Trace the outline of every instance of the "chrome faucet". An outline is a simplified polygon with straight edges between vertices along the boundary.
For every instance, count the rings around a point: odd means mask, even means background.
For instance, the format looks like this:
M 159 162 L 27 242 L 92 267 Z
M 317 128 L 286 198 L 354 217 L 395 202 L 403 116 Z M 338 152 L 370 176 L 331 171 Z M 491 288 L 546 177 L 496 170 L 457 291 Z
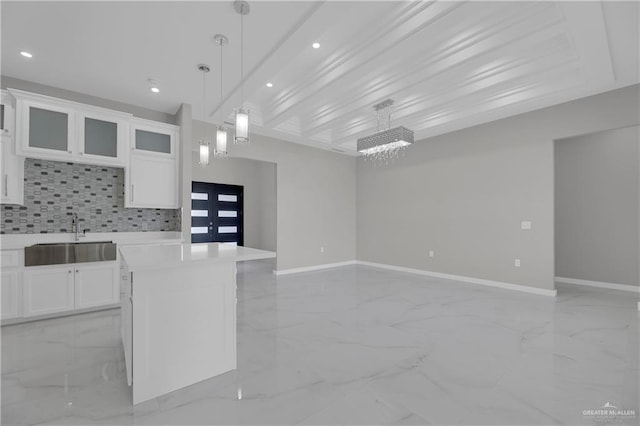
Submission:
M 75 236 L 75 241 L 79 241 L 80 238 L 86 236 L 86 228 L 80 235 L 79 228 L 79 221 L 77 213 L 73 213 L 72 218 L 72 232 L 74 232 Z

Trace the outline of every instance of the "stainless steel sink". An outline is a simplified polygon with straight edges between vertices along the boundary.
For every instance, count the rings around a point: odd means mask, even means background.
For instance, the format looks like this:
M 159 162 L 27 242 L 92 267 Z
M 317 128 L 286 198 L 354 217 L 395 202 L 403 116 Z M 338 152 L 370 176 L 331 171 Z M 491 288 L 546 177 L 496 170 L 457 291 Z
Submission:
M 111 261 L 116 260 L 116 244 L 110 241 L 104 242 L 53 243 L 41 244 L 25 247 L 25 266 L 54 265 L 59 264 L 82 263 L 88 262 Z

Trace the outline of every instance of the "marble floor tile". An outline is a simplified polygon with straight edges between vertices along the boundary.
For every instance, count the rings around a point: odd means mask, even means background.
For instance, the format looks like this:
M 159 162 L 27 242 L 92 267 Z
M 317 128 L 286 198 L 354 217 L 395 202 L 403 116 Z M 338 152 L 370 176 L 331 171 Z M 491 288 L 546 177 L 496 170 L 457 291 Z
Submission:
M 358 266 L 277 277 L 272 274 L 273 261 L 257 261 L 238 265 L 238 369 L 136 406 L 131 405 L 131 389 L 127 386 L 121 345 L 119 310 L 114 310 L 2 327 L 2 425 L 60 424 L 153 425 L 236 424 L 241 425 L 399 425 L 446 424 L 473 425 L 572 425 L 639 424 L 639 418 L 595 418 L 583 415 L 608 403 L 639 413 L 639 342 L 637 296 L 626 293 L 558 284 L 558 298 L 552 298 Z

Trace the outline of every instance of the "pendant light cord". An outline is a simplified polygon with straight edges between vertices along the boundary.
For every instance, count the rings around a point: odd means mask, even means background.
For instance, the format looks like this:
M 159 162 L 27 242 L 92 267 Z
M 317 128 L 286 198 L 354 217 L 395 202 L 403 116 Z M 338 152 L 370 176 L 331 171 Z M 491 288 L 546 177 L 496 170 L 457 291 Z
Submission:
M 391 127 L 391 106 L 389 106 L 388 109 L 388 114 L 387 129 L 388 131 Z
M 203 89 L 202 100 L 203 109 L 202 110 L 202 140 L 204 140 L 205 130 L 206 132 L 205 123 L 205 111 L 206 107 L 205 96 L 206 89 L 205 88 L 205 75 L 206 73 L 204 69 L 202 71 L 202 85 Z
M 244 108 L 244 94 L 243 90 L 244 80 L 244 63 L 243 58 L 244 60 L 244 28 L 243 24 L 244 18 L 244 4 L 241 7 L 241 108 Z

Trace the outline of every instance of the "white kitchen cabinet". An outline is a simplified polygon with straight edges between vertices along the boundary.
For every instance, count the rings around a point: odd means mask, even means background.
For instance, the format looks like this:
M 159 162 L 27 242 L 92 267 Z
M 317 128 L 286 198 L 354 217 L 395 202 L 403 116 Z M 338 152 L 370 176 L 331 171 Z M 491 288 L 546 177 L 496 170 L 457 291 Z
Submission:
M 81 162 L 94 164 L 118 166 L 124 167 L 127 162 L 129 131 L 129 115 L 101 110 L 87 110 L 86 108 L 77 112 L 78 155 Z
M 64 266 L 48 267 L 26 268 L 23 274 L 23 316 L 27 317 L 74 310 L 74 275 L 73 266 L 66 265 Z
M 75 264 L 74 273 L 75 309 L 81 309 L 98 306 L 113 304 L 119 302 L 119 285 L 116 267 L 111 261 L 108 265 L 102 264 L 85 265 Z
M 65 161 L 71 161 L 74 154 L 73 150 L 76 145 L 75 111 L 70 104 L 57 99 L 13 90 L 9 90 L 16 97 L 16 150 L 17 154 L 29 157 Z
M 14 128 L 15 124 L 14 107 L 15 103 L 12 95 L 6 91 L 2 91 L 0 107 L 0 120 L 1 124 L 0 139 L 1 146 L 0 153 L 0 203 L 5 204 L 15 204 L 22 205 L 24 202 L 24 157 L 16 155 L 14 137 Z
M 179 203 L 178 197 L 179 189 L 179 185 L 177 173 L 177 166 L 174 159 L 168 159 L 131 154 L 129 172 L 126 178 L 125 193 L 125 207 L 150 208 L 177 208 Z
M 32 93 L 10 89 L 10 93 L 16 98 L 16 153 L 25 157 L 49 160 L 112 166 L 126 166 L 127 162 L 130 114 L 59 99 Z
M 10 319 L 22 316 L 22 267 L 23 261 L 22 250 L 0 250 L 1 280 L 0 282 L 1 286 L 1 320 Z
M 0 277 L 1 293 L 1 319 L 7 319 L 16 318 L 22 315 L 21 299 L 20 270 L 7 270 L 3 269 Z
M 164 158 L 174 158 L 178 156 L 176 155 L 179 135 L 179 127 L 174 125 L 137 118 L 131 119 L 131 135 L 130 140 L 132 153 L 148 156 L 154 156 Z
M 180 186 L 178 155 L 177 154 L 179 127 L 172 125 L 134 118 L 131 123 L 131 151 L 129 161 L 129 169 L 125 177 L 125 207 L 136 208 L 178 208 L 180 204 L 179 190 Z
M 101 262 L 88 264 L 73 264 L 60 266 L 42 267 L 26 267 L 23 274 L 23 316 L 26 317 L 71 311 L 105 305 L 118 303 L 119 297 L 116 262 Z
M 13 204 L 20 205 L 24 204 L 24 157 L 15 155 L 14 150 L 14 144 L 11 136 L 3 134 L 0 138 L 1 149 L 0 154 L 1 173 L 0 178 L 0 191 L 1 189 L 0 203 L 5 204 Z
M 127 382 L 130 387 L 132 384 L 132 368 L 133 346 L 133 307 L 132 300 L 131 275 L 125 263 L 122 261 L 120 272 L 121 294 L 121 334 L 124 350 L 125 365 L 127 374 Z
M 13 136 L 15 127 L 15 102 L 12 95 L 8 91 L 2 90 L 0 100 L 0 133 L 4 136 Z

